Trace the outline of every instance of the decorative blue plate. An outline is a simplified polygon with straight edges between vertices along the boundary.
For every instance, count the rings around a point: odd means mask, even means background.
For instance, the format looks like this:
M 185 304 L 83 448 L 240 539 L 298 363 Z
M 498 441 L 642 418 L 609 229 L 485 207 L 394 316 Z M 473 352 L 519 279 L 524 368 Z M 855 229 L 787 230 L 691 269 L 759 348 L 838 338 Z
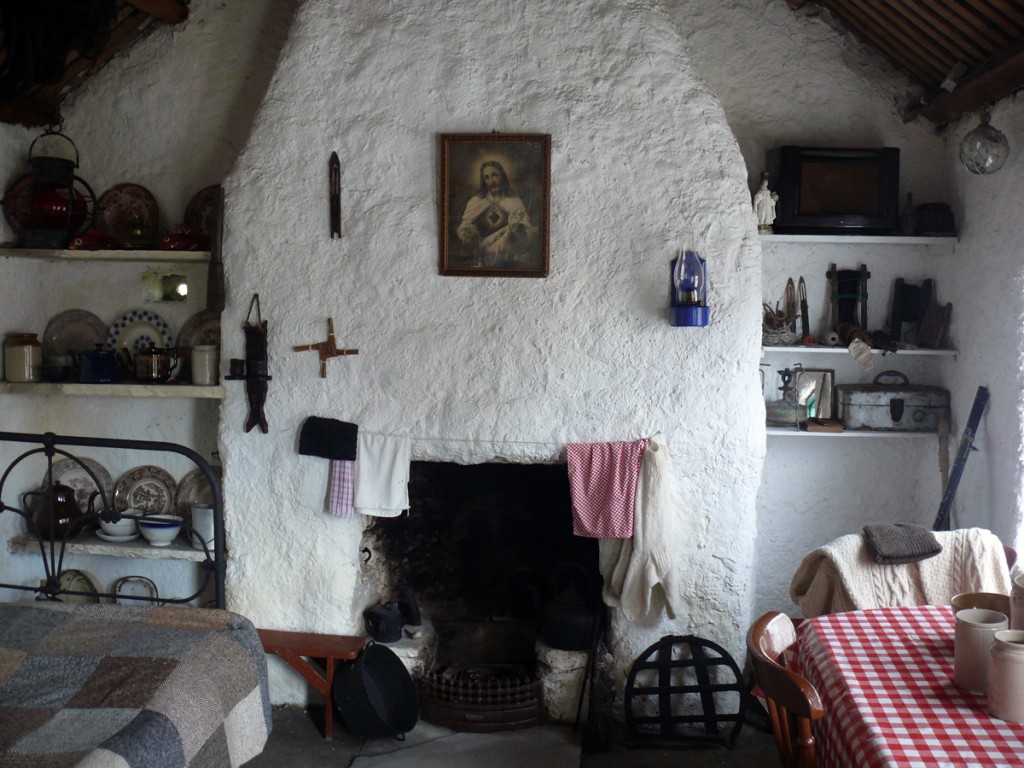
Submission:
M 126 346 L 132 355 L 145 350 L 152 344 L 159 348 L 174 348 L 174 337 L 166 321 L 156 313 L 145 309 L 131 309 L 114 322 L 109 328 L 106 341 L 106 349 L 116 350 Z

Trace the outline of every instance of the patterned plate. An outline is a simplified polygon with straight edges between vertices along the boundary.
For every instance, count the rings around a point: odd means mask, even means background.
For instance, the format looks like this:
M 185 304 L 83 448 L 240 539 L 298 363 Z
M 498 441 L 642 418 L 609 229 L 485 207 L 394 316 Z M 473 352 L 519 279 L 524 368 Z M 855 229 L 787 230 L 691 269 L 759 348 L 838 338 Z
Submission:
M 97 201 L 98 223 L 103 232 L 116 240 L 121 247 L 134 248 L 152 247 L 158 241 L 159 211 L 156 199 L 146 188 L 138 184 L 122 183 L 115 186 L 103 193 Z
M 106 345 L 107 349 L 116 350 L 125 346 L 133 355 L 148 348 L 152 344 L 158 347 L 167 348 L 174 348 L 174 337 L 166 321 L 157 314 L 145 309 L 131 309 L 112 324 L 107 332 Z
M 146 515 L 173 513 L 173 508 L 176 491 L 176 483 L 170 474 L 161 468 L 149 464 L 131 469 L 119 478 L 114 489 L 114 504 L 117 510 L 123 512 L 131 507 L 143 510 Z
M 52 466 L 53 480 L 73 488 L 76 502 L 83 513 L 88 511 L 89 499 L 92 494 L 98 490 L 96 485 L 85 469 L 72 459 L 66 458 L 54 462 Z M 113 504 L 113 481 L 108 471 L 99 463 L 89 458 L 79 457 L 82 463 L 86 465 L 96 476 L 99 481 L 106 496 L 107 502 Z M 97 496 L 94 503 L 94 512 L 100 512 L 102 508 L 102 499 Z M 42 485 L 46 485 L 44 476 Z
M 190 360 L 191 351 L 194 346 L 207 345 L 220 346 L 221 336 L 220 314 L 204 309 L 187 319 L 179 331 L 177 340 L 178 356 L 182 361 Z
M 210 185 L 199 190 L 192 198 L 188 204 L 184 216 L 184 225 L 207 236 L 212 235 L 214 207 L 216 204 L 219 185 Z
M 196 468 L 185 475 L 178 484 L 177 492 L 175 500 L 176 513 L 187 522 L 191 523 L 191 505 L 196 504 L 213 504 L 214 500 L 212 489 L 206 477 L 200 469 Z
M 70 355 L 75 352 L 91 351 L 104 343 L 107 333 L 107 326 L 101 319 L 91 312 L 79 309 L 72 309 L 58 313 L 48 322 L 41 341 L 43 355 L 47 358 Z

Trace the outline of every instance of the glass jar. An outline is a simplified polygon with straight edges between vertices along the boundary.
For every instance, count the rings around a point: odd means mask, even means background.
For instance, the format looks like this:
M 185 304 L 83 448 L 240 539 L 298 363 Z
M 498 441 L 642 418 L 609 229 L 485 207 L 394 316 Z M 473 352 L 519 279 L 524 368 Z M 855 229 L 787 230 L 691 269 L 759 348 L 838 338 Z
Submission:
M 987 697 L 987 710 L 992 716 L 1009 722 L 1024 723 L 1024 631 L 1016 630 L 1003 630 L 995 633 L 990 652 Z
M 39 381 L 42 358 L 41 345 L 35 333 L 8 333 L 4 345 L 4 371 L 6 382 L 32 382 Z

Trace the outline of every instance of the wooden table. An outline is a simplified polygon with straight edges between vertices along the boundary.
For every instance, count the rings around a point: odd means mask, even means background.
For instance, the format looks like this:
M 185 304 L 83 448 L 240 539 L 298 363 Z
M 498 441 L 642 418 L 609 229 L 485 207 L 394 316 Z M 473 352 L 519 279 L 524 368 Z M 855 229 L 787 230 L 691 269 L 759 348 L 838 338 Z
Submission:
M 367 638 L 361 637 L 261 629 L 257 629 L 264 651 L 277 655 L 299 673 L 318 691 L 325 696 L 324 739 L 331 740 L 333 732 L 333 709 L 332 686 L 337 661 L 355 660 L 365 645 Z M 323 667 L 313 664 L 309 659 L 324 661 Z
M 953 613 L 949 606 L 914 606 L 835 613 L 806 620 L 799 626 L 795 665 L 820 692 L 826 716 L 816 723 L 819 768 L 921 768 L 931 766 L 1024 766 L 1024 725 L 1002 721 L 987 714 L 985 696 L 964 691 L 953 685 Z

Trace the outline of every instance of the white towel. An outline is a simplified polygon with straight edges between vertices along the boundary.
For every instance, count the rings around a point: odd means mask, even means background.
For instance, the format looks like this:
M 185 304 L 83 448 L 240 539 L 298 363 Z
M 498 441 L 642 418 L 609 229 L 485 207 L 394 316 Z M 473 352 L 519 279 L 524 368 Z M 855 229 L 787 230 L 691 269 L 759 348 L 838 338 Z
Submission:
M 360 429 L 357 441 L 357 458 L 355 464 L 355 480 L 354 505 L 357 512 L 366 515 L 384 517 L 396 517 L 409 507 L 408 485 L 410 473 L 411 439 L 407 436 L 399 436 L 376 434 Z

